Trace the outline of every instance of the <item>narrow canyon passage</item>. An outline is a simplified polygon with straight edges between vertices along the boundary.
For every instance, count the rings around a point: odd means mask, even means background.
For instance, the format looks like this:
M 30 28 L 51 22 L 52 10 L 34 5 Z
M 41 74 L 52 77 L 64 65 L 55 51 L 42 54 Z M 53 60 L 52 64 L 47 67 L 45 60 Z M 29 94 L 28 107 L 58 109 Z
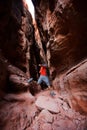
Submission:
M 87 7 L 86 0 L 82 1 L 74 0 L 37 0 L 10 0 L 6 1 L 4 0 L 0 0 L 0 130 L 87 130 L 87 30 Z M 52 88 L 48 90 L 45 82 L 38 86 L 37 82 L 40 75 L 39 73 L 40 69 L 39 64 L 44 64 L 42 63 L 46 63 L 49 69 L 50 75 L 49 80 L 50 78 Z M 34 79 L 30 82 L 27 82 L 32 78 Z

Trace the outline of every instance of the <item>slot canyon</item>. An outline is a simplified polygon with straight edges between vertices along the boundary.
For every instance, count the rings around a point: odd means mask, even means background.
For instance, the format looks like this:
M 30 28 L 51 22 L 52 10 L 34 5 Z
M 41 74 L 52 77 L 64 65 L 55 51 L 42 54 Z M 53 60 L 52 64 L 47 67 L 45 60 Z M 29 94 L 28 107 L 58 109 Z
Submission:
M 31 0 L 0 0 L 0 130 L 87 130 L 87 4 L 86 0 L 32 0 L 33 7 L 30 3 L 27 3 Z M 45 83 L 41 83 L 41 86 L 37 83 L 39 76 L 39 72 L 40 68 L 39 64 L 44 64 L 42 63 L 46 63 L 49 69 L 50 74 L 49 78 L 51 82 L 51 89 L 48 89 Z M 33 8 L 33 14 L 31 14 L 30 7 Z M 33 77 L 33 80 L 29 82 L 27 81 Z

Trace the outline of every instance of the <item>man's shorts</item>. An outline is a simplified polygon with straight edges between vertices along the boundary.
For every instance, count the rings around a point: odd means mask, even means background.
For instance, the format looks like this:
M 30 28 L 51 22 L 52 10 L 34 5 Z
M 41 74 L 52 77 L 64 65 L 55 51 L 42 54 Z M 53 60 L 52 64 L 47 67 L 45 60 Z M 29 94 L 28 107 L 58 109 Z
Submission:
M 50 86 L 50 82 L 48 76 L 43 76 L 41 75 L 38 80 L 38 84 L 42 84 L 40 83 L 45 82 L 47 86 Z

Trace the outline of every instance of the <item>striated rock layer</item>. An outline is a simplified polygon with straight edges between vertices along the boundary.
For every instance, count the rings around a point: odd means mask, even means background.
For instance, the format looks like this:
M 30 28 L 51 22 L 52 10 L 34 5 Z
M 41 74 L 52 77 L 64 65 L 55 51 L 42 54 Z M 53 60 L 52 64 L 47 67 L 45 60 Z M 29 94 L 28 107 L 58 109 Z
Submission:
M 79 111 L 87 113 L 87 60 L 85 60 L 85 61 L 81 63 L 77 66 L 71 69 L 71 72 L 67 72 L 65 75 L 63 81 L 64 79 L 64 89 L 65 87 L 70 95 L 70 99 L 72 104 L 72 107 Z
M 77 0 L 78 1 L 72 0 L 74 1 L 68 0 L 53 0 L 55 1 L 43 0 L 32 0 L 35 6 L 36 12 L 36 17 L 37 23 L 39 30 L 43 46 L 46 53 L 47 59 L 48 64 L 49 62 L 49 66 L 52 66 L 56 68 L 57 73 L 59 73 L 64 70 L 66 70 L 70 68 L 81 61 L 82 60 L 87 57 L 87 44 L 86 46 L 87 38 L 87 12 L 86 1 L 83 2 L 82 0 L 80 2 Z
M 86 2 L 76 0 L 70 1 L 72 0 L 32 0 L 35 6 L 37 23 L 33 26 L 32 22 L 32 18 L 27 8 L 25 0 L 10 0 L 6 1 L 4 0 L 0 0 L 0 129 L 3 130 L 83 130 L 87 130 L 87 119 L 86 115 L 80 115 L 86 113 L 87 115 L 87 59 L 87 47 L 86 43 L 87 39 L 87 14 Z M 35 81 L 28 83 L 28 78 L 32 77 L 37 80 L 39 68 L 37 65 L 43 61 L 47 61 L 48 65 L 50 69 L 52 84 L 56 90 L 45 90 L 37 94 L 36 93 L 40 88 Z
M 87 100 L 87 80 L 86 69 L 87 63 L 84 64 L 86 65 L 81 64 L 79 68 L 77 64 L 83 61 L 87 58 L 87 30 L 87 7 L 86 0 L 84 2 L 81 0 L 80 2 L 77 0 L 72 0 L 74 1 L 68 0 L 53 0 L 55 1 L 49 0 L 38 0 L 32 0 L 35 6 L 36 13 L 36 17 L 38 28 L 40 33 L 41 39 L 44 49 L 46 56 L 47 62 L 50 69 L 51 79 L 52 79 L 54 88 L 60 89 L 60 87 L 62 92 L 64 88 L 72 95 L 73 95 L 73 98 L 71 98 L 71 103 L 77 111 L 78 110 L 79 110 L 87 113 L 87 108 L 86 104 Z M 68 74 L 63 77 L 62 73 L 67 73 L 65 72 L 69 70 L 76 65 L 77 65 L 77 68 Z

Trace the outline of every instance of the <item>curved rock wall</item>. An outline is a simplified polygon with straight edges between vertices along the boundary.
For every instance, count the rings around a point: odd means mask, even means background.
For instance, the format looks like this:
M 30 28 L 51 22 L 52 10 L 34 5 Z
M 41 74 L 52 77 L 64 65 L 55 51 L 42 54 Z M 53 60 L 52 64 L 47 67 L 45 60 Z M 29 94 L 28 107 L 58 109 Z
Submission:
M 46 46 L 47 52 L 47 60 L 49 60 L 49 66 L 51 66 L 55 67 L 57 72 L 59 73 L 64 70 L 66 70 L 70 68 L 74 65 L 78 63 L 82 60 L 87 57 L 87 45 L 86 47 L 87 35 L 87 17 L 86 1 L 82 2 L 84 1 L 81 0 L 80 4 L 78 1 L 72 0 L 74 1 L 68 0 L 56 0 L 52 1 L 46 0 L 47 1 L 42 0 L 36 1 L 33 0 L 34 4 L 35 4 L 36 14 L 37 24 L 40 32 L 42 43 Z M 49 44 L 49 48 L 48 46 Z
M 77 0 L 53 0 L 55 1 L 43 0 L 32 0 L 35 6 L 37 23 L 39 30 L 41 38 L 42 43 L 45 48 L 44 50 L 45 52 L 49 68 L 50 68 L 51 77 L 54 81 L 53 82 L 53 86 L 58 89 L 59 89 L 60 87 L 63 92 L 62 88 L 68 89 L 68 93 L 70 90 L 71 95 L 73 95 L 71 101 L 72 107 L 73 105 L 76 110 L 87 112 L 87 108 L 86 104 L 87 100 L 87 90 L 86 88 L 87 84 L 87 80 L 86 69 L 87 63 L 84 65 L 81 64 L 79 69 L 78 64 L 87 58 L 87 30 L 87 7 L 86 0 L 84 1 L 81 0 L 80 2 Z M 72 72 L 69 73 L 69 75 L 65 76 L 64 79 L 62 74 L 71 69 L 71 68 L 76 65 L 77 65 L 77 69 L 74 71 L 72 68 Z M 83 70 L 83 66 L 85 67 Z M 66 82 L 62 81 L 65 80 Z
M 72 107 L 76 109 L 76 110 L 80 110 L 82 112 L 86 112 L 87 114 L 87 58 L 85 61 L 81 63 L 77 66 L 72 69 L 71 72 L 67 72 L 64 79 L 64 86 L 68 91 L 70 95 L 72 104 Z
M 22 70 L 26 73 L 28 72 L 29 74 L 29 66 L 28 64 L 30 56 L 30 51 L 29 53 L 30 46 L 33 42 L 32 38 L 33 34 L 33 30 L 32 19 L 30 14 L 26 9 L 23 4 L 23 1 L 21 0 L 17 1 L 13 0 L 9 0 L 8 2 L 4 1 L 0 1 L 0 17 L 1 15 L 0 24 L 0 48 L 3 53 L 3 54 L 8 60 L 10 62 L 14 65 L 21 69 Z
M 37 51 L 34 36 L 34 32 L 33 21 L 30 13 L 29 12 L 25 3 L 25 1 L 19 0 L 20 1 L 14 0 L 8 0 L 10 1 L 1 0 L 0 3 L 0 65 L 2 69 L 3 70 L 0 70 L 1 75 L 0 76 L 0 87 L 1 87 L 5 90 L 6 88 L 6 91 L 12 89 L 17 89 L 16 87 L 17 85 L 20 89 L 21 87 L 18 86 L 24 85 L 22 87 L 27 85 L 20 84 L 25 81 L 24 80 L 23 78 L 25 77 L 25 79 L 30 78 L 32 75 L 35 80 L 37 74 L 35 69 L 36 69 L 35 63 L 36 65 L 37 61 L 39 62 L 39 53 L 38 56 L 38 60 L 37 58 L 35 52 L 35 51 Z M 9 69 L 8 65 L 11 65 L 12 67 L 10 71 L 9 71 L 8 67 Z M 16 82 L 16 80 L 20 80 L 20 82 L 18 81 L 19 83 Z M 18 71 L 19 73 L 19 74 L 15 72 Z M 22 70 L 24 73 L 22 74 Z M 22 77 L 21 78 L 21 73 L 22 75 Z M 6 73 L 5 71 L 6 68 Z M 11 86 L 11 88 L 10 87 L 8 86 Z M 26 84 L 25 82 L 24 84 Z M 13 87 L 14 85 L 14 88 Z
M 72 129 L 81 130 L 87 130 L 87 117 L 79 114 L 85 112 L 87 115 L 87 60 L 85 60 L 80 63 L 79 62 L 87 57 L 87 48 L 86 44 L 87 28 L 87 16 L 86 11 L 85 2 L 81 1 L 81 3 L 77 0 L 69 1 L 71 0 L 43 0 L 33 0 L 35 5 L 36 13 L 36 17 L 40 35 L 40 39 L 34 37 L 34 28 L 32 24 L 32 19 L 30 14 L 27 9 L 27 4 L 26 6 L 25 0 L 10 0 L 6 1 L 4 0 L 0 0 L 0 130 L 13 130 L 11 129 L 18 130 L 47 130 L 45 129 L 53 130 L 60 129 L 74 130 Z M 52 91 L 46 90 L 34 95 L 37 90 L 37 93 L 40 89 L 34 80 L 30 85 L 27 81 L 30 76 L 33 76 L 34 79 L 36 79 L 38 70 L 37 65 L 41 62 L 40 55 L 43 49 L 47 59 L 48 65 L 52 74 L 53 84 L 56 89 L 61 88 L 61 91 Z M 36 42 L 40 40 L 41 38 L 41 46 L 38 47 Z M 44 54 L 42 59 L 44 62 Z M 62 72 L 66 71 L 62 76 Z M 79 112 L 75 112 L 73 108 Z M 29 93 L 31 92 L 34 96 Z M 43 48 L 38 48 L 42 46 Z M 28 91 L 30 87 L 30 92 Z M 73 65 L 77 64 L 76 66 Z M 74 66 L 73 68 L 70 67 Z

